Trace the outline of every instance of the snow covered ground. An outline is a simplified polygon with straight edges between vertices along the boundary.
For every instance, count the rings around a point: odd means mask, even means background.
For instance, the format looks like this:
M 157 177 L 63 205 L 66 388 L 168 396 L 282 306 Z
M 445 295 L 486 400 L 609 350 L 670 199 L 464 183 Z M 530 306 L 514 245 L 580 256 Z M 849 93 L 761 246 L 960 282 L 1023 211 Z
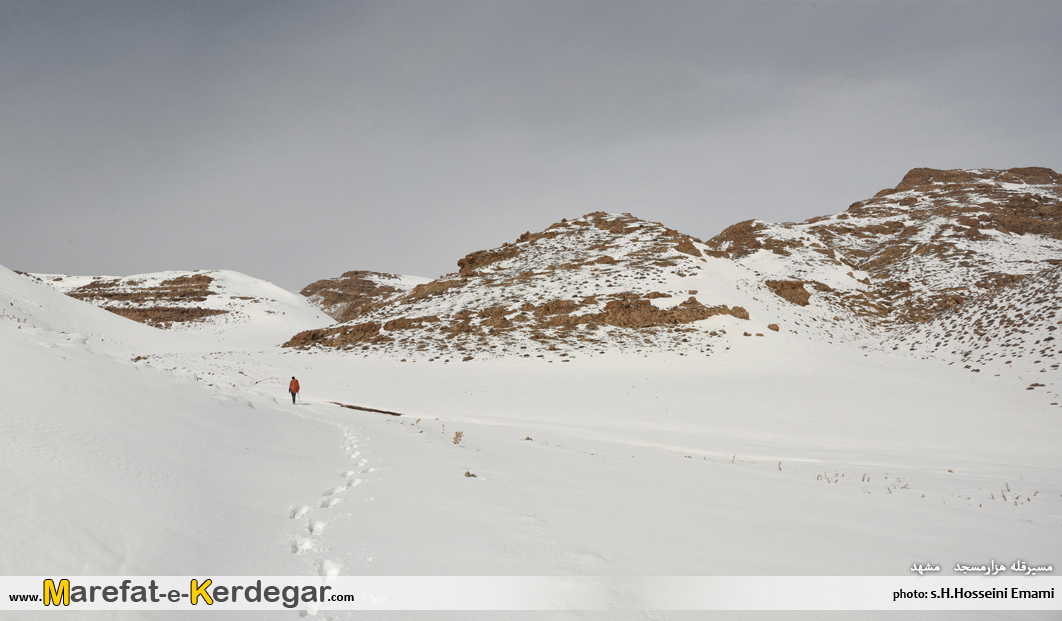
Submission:
M 0 268 L 0 481 L 0 571 L 7 575 L 318 575 L 872 575 L 909 576 L 912 563 L 971 564 L 1018 560 L 1058 566 L 1062 555 L 1062 411 L 1039 394 L 945 364 L 775 334 L 751 339 L 731 330 L 712 357 L 619 353 L 554 362 L 541 359 L 403 363 L 346 352 L 295 351 L 192 332 L 166 332 L 136 324 Z M 506 614 L 321 613 L 321 618 L 427 618 L 793 618 L 789 613 L 653 613 L 618 610 L 614 613 Z M 1057 614 L 963 613 L 933 618 L 1057 618 Z M 292 374 L 301 380 L 304 402 L 293 406 L 285 391 Z M 926 613 L 865 613 L 862 618 L 922 618 Z M 398 416 L 341 408 L 336 402 L 394 411 Z M 315 326 L 292 316 L 289 334 Z M 623 609 L 628 597 L 618 590 L 607 604 Z M 803 618 L 854 618 L 810 612 Z

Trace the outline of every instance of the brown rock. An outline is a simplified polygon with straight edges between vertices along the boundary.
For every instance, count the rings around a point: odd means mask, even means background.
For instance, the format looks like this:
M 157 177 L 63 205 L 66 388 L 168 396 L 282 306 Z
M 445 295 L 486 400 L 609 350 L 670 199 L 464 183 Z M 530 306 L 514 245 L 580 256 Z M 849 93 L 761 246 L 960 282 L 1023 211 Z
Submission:
M 508 259 L 514 257 L 519 252 L 516 247 L 504 247 L 491 250 L 484 250 L 471 253 L 458 261 L 459 272 L 461 276 L 470 276 L 475 275 L 476 271 L 492 263 Z
M 977 177 L 972 173 L 962 170 L 942 170 L 926 168 L 915 168 L 908 172 L 897 187 L 895 191 L 907 191 L 922 186 L 938 182 L 946 184 L 969 183 L 976 181 Z
M 742 256 L 753 253 L 763 245 L 757 236 L 757 232 L 763 229 L 764 225 L 753 220 L 748 220 L 730 226 L 718 235 L 710 239 L 706 244 L 717 251 L 722 251 L 721 246 L 729 242 L 728 251 L 730 255 Z
M 679 252 L 700 258 L 703 254 L 697 249 L 689 239 L 683 239 L 676 245 L 675 249 Z
M 339 322 L 348 322 L 377 306 L 403 293 L 399 288 L 378 284 L 370 277 L 377 276 L 393 279 L 399 278 L 392 274 L 363 271 L 347 271 L 339 277 L 317 281 L 303 288 L 300 292 L 324 312 Z
M 774 291 L 777 295 L 790 302 L 800 306 L 807 306 L 809 303 L 810 295 L 804 287 L 803 281 L 784 281 L 768 280 L 764 284 Z
M 140 308 L 106 306 L 105 309 L 115 314 L 158 328 L 168 328 L 172 323 L 197 321 L 206 317 L 228 313 L 228 310 L 210 309 L 195 307 L 164 307 L 160 306 Z

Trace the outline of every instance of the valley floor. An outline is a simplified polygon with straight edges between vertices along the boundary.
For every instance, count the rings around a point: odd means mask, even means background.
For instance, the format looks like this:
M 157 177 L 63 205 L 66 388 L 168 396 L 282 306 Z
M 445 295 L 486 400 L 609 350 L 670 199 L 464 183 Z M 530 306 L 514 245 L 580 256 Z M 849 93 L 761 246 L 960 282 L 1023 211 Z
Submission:
M 159 346 L 137 362 L 50 334 L 26 339 L 6 323 L 4 336 L 18 360 L 0 378 L 4 412 L 0 471 L 5 481 L 1 568 L 4 574 L 216 575 L 910 575 L 911 564 L 968 565 L 1019 560 L 1057 566 L 1062 554 L 1062 411 L 1039 396 L 947 365 L 824 345 L 765 339 L 709 357 L 611 355 L 571 361 L 394 362 L 346 354 L 283 350 L 169 353 Z M 625 618 L 793 618 L 792 614 L 619 612 Z M 497 614 L 321 613 L 321 618 L 503 618 Z M 618 618 L 613 613 L 512 614 L 505 618 Z M 302 404 L 292 405 L 285 386 L 293 374 L 303 386 Z M 622 610 L 633 602 L 619 590 L 601 607 Z M 400 412 L 399 417 L 344 408 L 334 402 Z M 917 614 L 865 613 L 862 618 L 922 618 Z M 1048 615 L 981 614 L 980 618 L 1054 618 Z M 933 618 L 969 618 L 970 613 L 940 613 Z M 806 618 L 854 618 L 810 612 Z

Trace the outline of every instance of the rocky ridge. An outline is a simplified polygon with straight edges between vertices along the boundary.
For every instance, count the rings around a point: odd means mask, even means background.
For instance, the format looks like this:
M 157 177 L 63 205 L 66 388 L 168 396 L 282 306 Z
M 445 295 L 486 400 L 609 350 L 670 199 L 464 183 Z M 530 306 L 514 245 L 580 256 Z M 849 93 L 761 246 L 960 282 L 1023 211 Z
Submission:
M 861 320 L 844 310 L 820 303 L 799 306 L 780 298 L 749 269 L 739 266 L 695 237 L 625 214 L 594 213 L 556 223 L 538 233 L 527 232 L 501 247 L 471 253 L 458 261 L 458 270 L 366 310 L 345 323 L 297 334 L 286 345 L 292 347 L 323 347 L 404 357 L 451 360 L 503 356 L 563 358 L 600 354 L 612 349 L 631 351 L 671 350 L 691 354 L 708 354 L 728 330 L 760 336 L 776 332 L 816 331 L 826 338 L 845 338 Z M 822 269 L 817 278 L 845 288 L 843 272 L 831 267 Z M 837 312 L 847 314 L 843 323 Z
M 303 288 L 299 293 L 309 299 L 312 304 L 337 321 L 344 322 L 353 319 L 366 312 L 372 307 L 379 306 L 398 296 L 408 293 L 417 285 L 430 282 L 429 278 L 367 271 L 349 271 L 336 278 L 319 280 Z
M 1006 286 L 1062 262 L 1062 175 L 1045 168 L 1016 168 L 1008 170 L 937 170 L 921 168 L 910 171 L 895 188 L 883 190 L 868 200 L 856 202 L 843 213 L 813 218 L 801 223 L 770 223 L 752 220 L 733 225 L 707 242 L 710 247 L 776 280 L 808 283 L 823 266 L 847 266 L 848 276 L 864 285 L 832 296 L 835 302 L 879 324 L 922 322 L 982 294 Z
M 707 241 L 625 214 L 596 213 L 556 223 L 538 233 L 527 232 L 501 247 L 471 253 L 458 261 L 458 271 L 360 308 L 341 324 L 297 334 L 286 345 L 292 347 L 321 347 L 431 359 L 513 356 L 556 358 L 598 354 L 613 349 L 633 351 L 672 350 L 693 355 L 710 353 L 722 335 L 796 335 L 813 340 L 878 343 L 900 328 L 929 321 L 980 296 L 1011 287 L 1062 262 L 1062 176 L 1045 168 L 1017 168 L 1008 170 L 911 170 L 898 185 L 852 205 L 844 212 L 796 223 L 740 222 Z

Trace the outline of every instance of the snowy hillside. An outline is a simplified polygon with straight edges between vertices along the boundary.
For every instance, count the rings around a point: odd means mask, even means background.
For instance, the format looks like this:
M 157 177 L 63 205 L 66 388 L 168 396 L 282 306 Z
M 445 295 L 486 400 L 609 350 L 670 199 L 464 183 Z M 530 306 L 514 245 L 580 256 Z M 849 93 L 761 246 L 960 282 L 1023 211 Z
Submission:
M 774 337 L 797 334 L 826 341 L 849 338 L 865 329 L 861 318 L 822 296 L 818 291 L 855 290 L 865 286 L 845 274 L 850 268 L 819 266 L 815 277 L 821 288 L 805 293 L 800 305 L 782 298 L 763 281 L 755 269 L 716 255 L 698 240 L 660 225 L 624 215 L 596 213 L 554 224 L 543 232 L 525 235 L 496 249 L 472 253 L 457 262 L 460 270 L 362 312 L 344 324 L 303 332 L 288 343 L 294 347 L 321 346 L 366 352 L 380 352 L 393 357 L 461 360 L 479 357 L 542 357 L 559 360 L 617 352 L 675 351 L 700 356 L 720 346 L 723 333 Z
M 182 332 L 186 331 L 221 340 L 231 346 L 241 344 L 257 348 L 281 343 L 293 332 L 332 323 L 332 319 L 312 306 L 303 298 L 265 281 L 236 272 L 223 270 L 188 272 L 174 271 L 118 277 L 35 274 L 41 281 L 70 296 L 88 302 L 122 316 L 159 328 Z
M 67 296 L 46 286 L 39 278 L 24 274 L 20 275 L 4 268 L 0 270 L 0 316 L 15 323 L 17 329 L 40 330 L 57 334 L 65 334 L 67 339 L 80 342 L 90 342 L 97 347 L 109 351 L 131 351 L 135 344 L 166 348 L 167 334 L 128 320 Z
M 1008 312 L 1041 299 L 1058 300 L 1047 285 L 1038 290 L 1020 286 L 1024 279 L 1062 264 L 1062 176 L 1047 168 L 1007 170 L 911 170 L 900 184 L 835 215 L 818 217 L 799 224 L 750 221 L 735 225 L 707 242 L 627 214 L 594 213 L 557 223 L 493 249 L 474 252 L 458 261 L 458 271 L 400 294 L 392 290 L 361 305 L 345 307 L 344 323 L 298 333 L 286 344 L 291 347 L 339 349 L 363 357 L 452 362 L 500 358 L 540 358 L 557 363 L 621 352 L 649 355 L 670 352 L 699 357 L 747 346 L 747 338 L 830 344 L 852 343 L 865 349 L 898 348 L 897 335 L 958 308 L 962 318 L 964 305 L 994 293 L 1008 296 L 1006 306 L 977 307 L 983 321 L 1008 322 Z M 940 347 L 916 348 L 923 355 L 955 360 L 938 351 L 963 330 L 953 329 Z M 1048 347 L 1040 357 L 1046 372 L 1057 370 L 1058 354 Z M 376 284 L 356 285 L 370 292 Z
M 740 264 L 749 266 L 774 279 L 814 280 L 819 270 L 831 268 L 849 273 L 851 279 L 862 281 L 862 286 L 837 289 L 837 302 L 874 321 L 897 322 L 924 321 L 971 298 L 1062 263 L 1062 175 L 1043 167 L 1008 170 L 911 170 L 896 188 L 884 190 L 869 200 L 857 202 L 844 212 L 797 223 L 774 224 L 752 220 L 734 225 L 708 242 L 713 249 L 726 252 Z
M 929 357 L 960 365 L 970 371 L 1017 382 L 1025 389 L 1048 394 L 1053 406 L 1062 401 L 1062 376 L 1059 340 L 1062 330 L 1062 266 L 1043 271 L 1014 285 L 997 290 L 965 303 L 925 323 L 894 332 L 885 343 L 886 348 L 917 356 Z
M 0 375 L 0 478 L 5 482 L 0 493 L 1 572 L 6 575 L 184 573 L 190 571 L 242 572 L 257 564 L 264 571 L 287 573 L 297 569 L 265 547 L 286 527 L 284 490 L 293 495 L 292 478 L 302 473 L 322 475 L 319 464 L 307 464 L 299 454 L 317 445 L 328 451 L 331 425 L 312 421 L 292 421 L 269 396 L 232 393 L 199 380 L 189 368 L 171 372 L 130 360 L 130 351 L 170 351 L 183 347 L 178 336 L 123 319 L 0 267 L 0 340 L 3 352 Z

